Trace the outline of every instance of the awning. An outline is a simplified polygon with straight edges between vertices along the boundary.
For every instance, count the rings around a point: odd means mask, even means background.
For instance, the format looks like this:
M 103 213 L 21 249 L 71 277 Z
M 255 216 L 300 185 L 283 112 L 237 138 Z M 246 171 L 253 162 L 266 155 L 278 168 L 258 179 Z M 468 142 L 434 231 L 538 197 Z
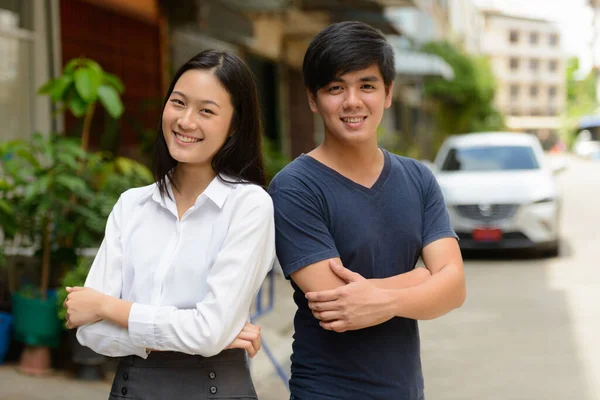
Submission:
M 447 80 L 454 80 L 454 72 L 451 66 L 444 60 L 440 57 L 435 55 L 404 49 L 395 48 L 395 64 L 397 74 L 401 76 L 414 77 L 427 77 L 436 76 L 441 77 Z

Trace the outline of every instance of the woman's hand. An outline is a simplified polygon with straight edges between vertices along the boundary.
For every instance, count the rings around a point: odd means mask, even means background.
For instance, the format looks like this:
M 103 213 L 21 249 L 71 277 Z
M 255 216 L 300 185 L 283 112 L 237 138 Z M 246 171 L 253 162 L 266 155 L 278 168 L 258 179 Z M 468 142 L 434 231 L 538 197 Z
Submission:
M 257 326 L 250 323 L 246 323 L 246 324 L 233 342 L 226 347 L 226 349 L 230 349 L 239 348 L 246 350 L 251 358 L 252 358 L 257 354 L 261 347 L 260 327 Z
M 96 322 L 102 319 L 100 315 L 102 305 L 106 295 L 93 289 L 84 287 L 67 287 L 66 290 L 69 293 L 63 305 L 66 309 L 66 326 L 69 330 L 83 325 Z

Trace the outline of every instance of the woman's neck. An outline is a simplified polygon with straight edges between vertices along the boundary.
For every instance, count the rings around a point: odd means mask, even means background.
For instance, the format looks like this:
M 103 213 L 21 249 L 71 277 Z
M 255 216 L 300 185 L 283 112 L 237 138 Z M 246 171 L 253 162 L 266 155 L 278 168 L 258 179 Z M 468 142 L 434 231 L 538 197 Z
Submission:
M 179 163 L 176 168 L 173 177 L 176 189 L 174 187 L 174 194 L 179 198 L 187 202 L 194 202 L 197 198 L 208 186 L 215 177 L 216 174 L 210 165 L 206 166 L 197 166 L 181 163 Z

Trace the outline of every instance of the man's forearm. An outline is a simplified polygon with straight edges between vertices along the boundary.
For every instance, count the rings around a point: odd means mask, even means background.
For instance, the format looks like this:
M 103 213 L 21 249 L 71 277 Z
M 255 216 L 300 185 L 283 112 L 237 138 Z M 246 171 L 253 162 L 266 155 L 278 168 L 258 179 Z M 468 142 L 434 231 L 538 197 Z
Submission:
M 378 288 L 385 289 L 403 289 L 419 285 L 423 283 L 431 277 L 431 273 L 427 268 L 417 267 L 411 271 L 390 277 L 381 279 L 370 279 Z
M 466 290 L 462 270 L 453 264 L 449 264 L 426 280 L 421 284 L 414 286 L 401 289 L 392 289 L 388 291 L 392 300 L 396 316 L 419 320 L 427 320 L 437 318 L 459 307 L 463 304 L 466 297 Z

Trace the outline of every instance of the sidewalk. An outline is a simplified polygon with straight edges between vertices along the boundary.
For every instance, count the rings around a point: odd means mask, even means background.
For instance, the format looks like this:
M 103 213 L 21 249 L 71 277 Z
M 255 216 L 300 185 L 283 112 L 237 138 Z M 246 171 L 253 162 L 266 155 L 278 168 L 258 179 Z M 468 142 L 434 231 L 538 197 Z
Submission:
M 18 374 L 14 365 L 1 365 L 0 370 L 0 400 L 107 400 L 113 376 L 107 376 L 105 381 L 99 382 L 85 382 L 72 379 L 60 371 L 50 376 L 43 378 L 34 378 Z M 291 349 L 293 329 L 293 318 L 296 308 L 292 296 L 293 291 L 289 283 L 280 275 L 276 273 L 275 292 L 275 308 L 268 314 L 263 316 L 256 322 L 261 328 L 263 344 L 269 348 L 285 372 L 289 375 Z M 286 400 L 290 397 L 286 387 L 263 349 L 251 362 L 251 371 L 254 383 L 260 400 Z

